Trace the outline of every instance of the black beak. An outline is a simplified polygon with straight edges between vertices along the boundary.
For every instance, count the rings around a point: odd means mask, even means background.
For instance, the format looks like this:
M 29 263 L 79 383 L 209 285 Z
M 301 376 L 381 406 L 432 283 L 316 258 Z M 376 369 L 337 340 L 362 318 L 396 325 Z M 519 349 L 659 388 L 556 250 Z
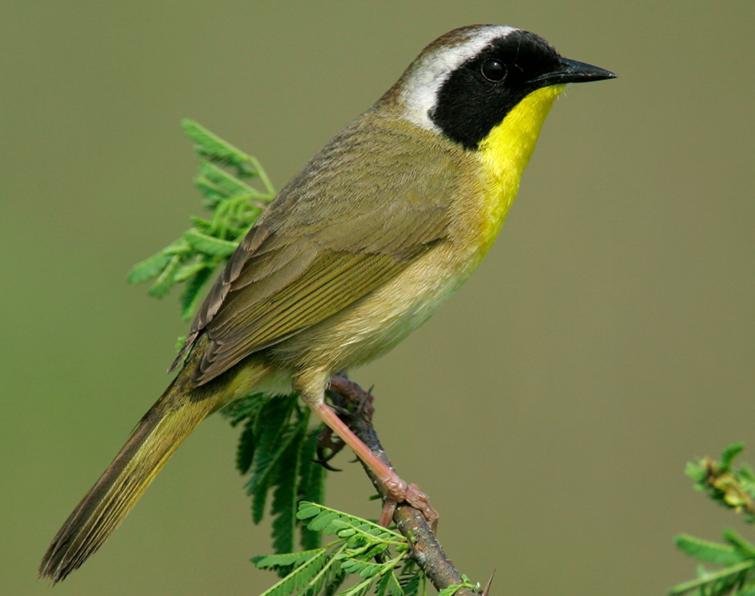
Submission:
M 539 86 L 545 86 L 572 83 L 588 82 L 616 78 L 616 74 L 608 70 L 596 66 L 581 62 L 560 57 L 558 65 L 555 70 L 539 76 L 530 82 Z

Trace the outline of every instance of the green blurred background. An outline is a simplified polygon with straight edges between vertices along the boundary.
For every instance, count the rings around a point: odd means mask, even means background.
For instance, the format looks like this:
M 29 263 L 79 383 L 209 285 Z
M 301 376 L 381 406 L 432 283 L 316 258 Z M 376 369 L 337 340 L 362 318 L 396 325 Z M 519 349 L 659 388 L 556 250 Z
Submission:
M 495 569 L 498 594 L 652 595 L 693 574 L 693 564 L 675 552 L 670 538 L 682 529 L 715 539 L 721 526 L 741 523 L 691 491 L 682 466 L 691 456 L 718 452 L 727 441 L 745 440 L 755 461 L 753 220 L 753 23 L 755 2 L 401 2 L 3 2 L 0 12 L 0 114 L 3 342 L 0 351 L 3 379 L 0 592 L 10 595 L 49 594 L 50 586 L 36 579 L 36 566 L 51 536 L 164 386 L 176 336 L 183 331 L 174 296 L 158 303 L 124 281 L 128 268 L 181 232 L 200 203 L 191 183 L 196 161 L 177 123 L 190 115 L 260 158 L 280 188 L 326 140 L 388 88 L 423 45 L 452 27 L 477 22 L 509 23 L 541 33 L 569 57 L 590 61 L 621 73 L 617 81 L 572 88 L 551 115 L 504 232 L 478 273 L 434 319 L 388 356 L 355 375 L 377 389 L 379 430 L 402 475 L 422 485 L 442 514 L 441 537 L 460 569 L 482 581 Z M 268 527 L 253 527 L 233 461 L 236 433 L 218 418 L 208 421 L 183 447 L 126 523 L 88 565 L 55 590 L 55 595 L 255 595 L 273 580 L 247 563 L 250 555 L 269 552 Z M 374 516 L 364 475 L 342 455 L 329 486 L 328 504 Z

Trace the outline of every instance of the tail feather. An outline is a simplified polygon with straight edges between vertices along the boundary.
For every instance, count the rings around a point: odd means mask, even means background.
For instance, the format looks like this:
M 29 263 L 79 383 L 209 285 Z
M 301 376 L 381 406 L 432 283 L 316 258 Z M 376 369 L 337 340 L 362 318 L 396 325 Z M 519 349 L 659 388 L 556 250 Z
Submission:
M 67 519 L 51 543 L 39 567 L 40 575 L 58 582 L 80 566 L 99 548 L 126 516 L 176 449 L 200 422 L 221 404 L 218 398 L 210 396 L 195 401 L 186 396 L 176 395 L 175 384 L 158 401 L 141 420 L 132 434 L 115 458 Z

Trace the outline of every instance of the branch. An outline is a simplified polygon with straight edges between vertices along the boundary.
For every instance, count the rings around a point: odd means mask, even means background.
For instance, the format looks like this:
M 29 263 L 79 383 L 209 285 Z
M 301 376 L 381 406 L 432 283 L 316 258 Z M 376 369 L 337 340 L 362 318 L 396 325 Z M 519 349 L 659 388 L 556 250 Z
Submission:
M 396 508 L 393 518 L 399 531 L 405 536 L 412 546 L 414 559 L 438 590 L 465 583 L 464 578 L 447 557 L 426 519 L 420 511 L 406 504 L 401 504 Z M 372 394 L 344 376 L 336 376 L 331 381 L 329 394 L 342 419 L 357 436 L 381 459 L 387 464 L 392 465 L 380 442 L 372 420 L 374 410 Z M 378 492 L 382 494 L 382 488 L 380 483 L 367 467 L 363 467 Z M 469 588 L 461 588 L 455 593 L 460 596 L 471 596 L 478 594 Z M 333 439 L 329 434 L 323 439 L 332 447 Z M 485 593 L 489 590 L 486 586 Z

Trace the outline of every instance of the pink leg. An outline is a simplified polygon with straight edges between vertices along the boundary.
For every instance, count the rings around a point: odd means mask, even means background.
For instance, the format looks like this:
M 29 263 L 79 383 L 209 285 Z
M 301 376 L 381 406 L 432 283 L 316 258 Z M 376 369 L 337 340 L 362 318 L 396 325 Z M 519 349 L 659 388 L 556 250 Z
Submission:
M 333 409 L 322 401 L 311 406 L 314 411 L 329 428 L 334 432 L 354 451 L 357 456 L 375 475 L 385 490 L 385 505 L 380 520 L 381 525 L 389 525 L 397 504 L 401 502 L 406 502 L 416 509 L 420 510 L 434 529 L 438 519 L 438 514 L 431 506 L 426 495 L 419 490 L 416 485 L 408 484 L 399 477 L 394 470 L 374 454 L 364 442 L 360 440 L 338 416 Z

